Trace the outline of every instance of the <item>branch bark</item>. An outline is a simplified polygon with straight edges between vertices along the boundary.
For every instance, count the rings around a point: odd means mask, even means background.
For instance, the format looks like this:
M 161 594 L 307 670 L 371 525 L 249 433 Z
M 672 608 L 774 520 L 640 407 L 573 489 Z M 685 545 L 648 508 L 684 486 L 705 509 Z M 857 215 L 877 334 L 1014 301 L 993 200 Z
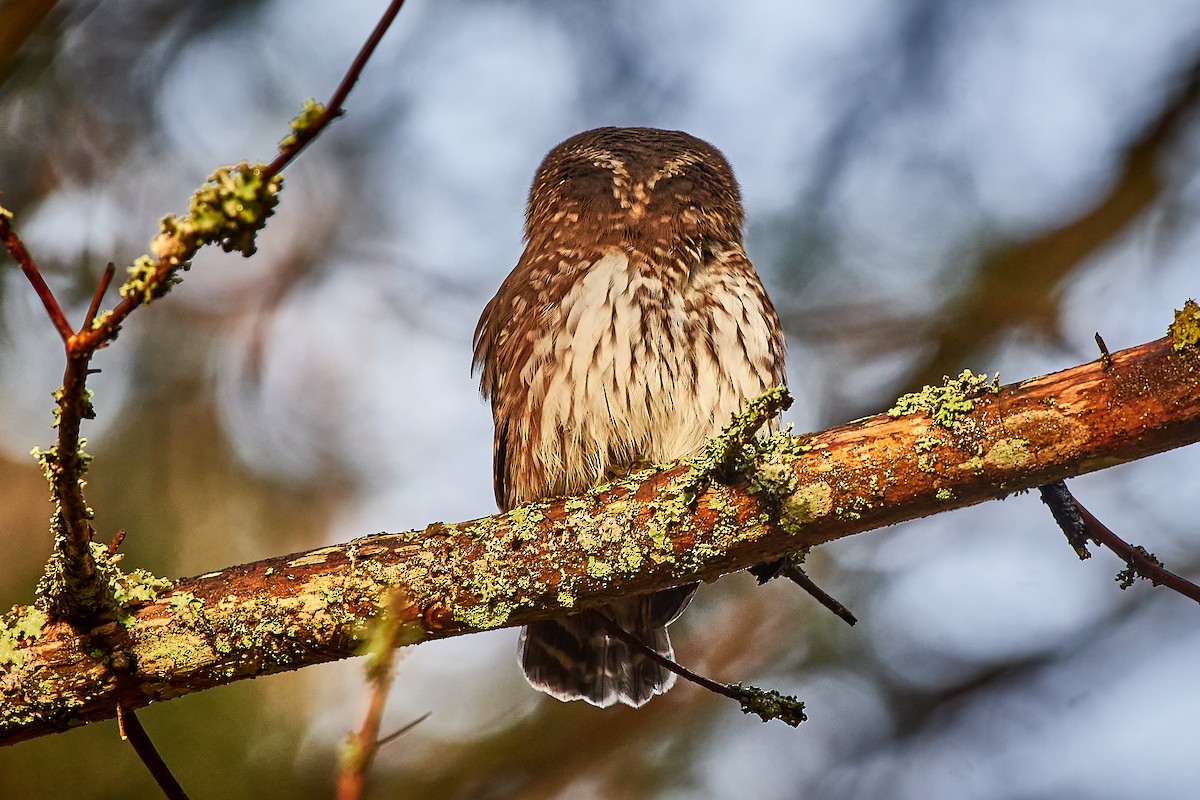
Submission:
M 1200 347 L 1175 348 L 1169 338 L 1113 353 L 1112 358 L 999 388 L 943 414 L 875 415 L 809 436 L 778 435 L 754 447 L 757 455 L 724 483 L 713 481 L 694 499 L 696 462 L 682 462 L 639 473 L 574 498 L 526 506 L 504 514 L 456 524 L 435 523 L 422 530 L 366 536 L 345 544 L 261 561 L 179 581 L 167 594 L 80 634 L 67 624 L 47 622 L 28 607 L 13 609 L 0 626 L 0 745 L 115 716 L 118 703 L 128 710 L 236 680 L 353 656 L 385 590 L 399 586 L 410 600 L 394 613 L 432 639 L 590 609 L 615 597 L 705 580 L 840 537 L 988 500 L 1200 441 Z

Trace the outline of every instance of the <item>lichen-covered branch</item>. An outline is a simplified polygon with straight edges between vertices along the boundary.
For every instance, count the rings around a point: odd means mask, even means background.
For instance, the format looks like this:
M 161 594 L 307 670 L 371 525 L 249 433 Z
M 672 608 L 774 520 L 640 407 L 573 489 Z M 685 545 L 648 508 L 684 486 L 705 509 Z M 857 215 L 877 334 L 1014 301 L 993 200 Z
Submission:
M 398 586 L 409 602 L 394 611 L 399 624 L 416 624 L 425 638 L 451 636 L 592 608 L 616 597 L 718 576 L 840 537 L 991 499 L 1200 441 L 1200 347 L 1165 338 L 1069 370 L 999 388 L 967 386 L 960 395 L 932 389 L 913 413 L 881 414 L 802 438 L 784 433 L 748 443 L 753 452 L 731 473 L 709 482 L 697 496 L 680 497 L 681 477 L 696 473 L 692 461 L 660 466 L 565 500 L 522 507 L 505 514 L 456 524 L 435 523 L 422 530 L 367 536 L 342 545 L 256 562 L 180 581 L 167 591 L 126 577 L 127 612 L 82 634 L 29 608 L 13 609 L 0 624 L 0 743 L 8 743 L 113 716 L 118 700 L 127 710 L 219 684 L 353 655 L 384 591 Z
M 80 330 L 74 331 L 12 226 L 12 213 L 0 206 L 0 238 L 27 276 L 64 341 L 66 362 L 62 387 L 55 393 L 57 440 L 52 448 L 34 451 L 51 486 L 53 550 L 38 588 L 39 606 L 53 618 L 85 625 L 104 610 L 105 588 L 99 584 L 97 566 L 92 557 L 92 513 L 83 495 L 88 460 L 80 433 L 81 421 L 93 417 L 87 380 L 93 355 L 116 338 L 123 322 L 135 309 L 166 294 L 202 247 L 217 243 L 226 251 L 254 255 L 256 237 L 278 204 L 282 170 L 342 112 L 341 106 L 404 2 L 393 0 L 339 84 L 327 107 L 310 100 L 291 124 L 291 134 L 280 143 L 280 152 L 270 165 L 242 163 L 217 169 L 191 198 L 186 215 L 164 217 L 148 254 L 140 257 L 128 269 L 128 278 L 120 289 L 121 300 L 112 308 L 97 314 L 102 296 L 112 276 L 106 271 Z

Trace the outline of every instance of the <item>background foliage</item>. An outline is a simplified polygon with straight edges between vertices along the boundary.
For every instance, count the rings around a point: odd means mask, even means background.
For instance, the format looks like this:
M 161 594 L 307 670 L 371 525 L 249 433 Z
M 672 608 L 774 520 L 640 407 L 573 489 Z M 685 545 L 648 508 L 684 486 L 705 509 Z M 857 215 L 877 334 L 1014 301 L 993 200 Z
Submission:
M 1159 337 L 1182 300 L 1198 294 L 1198 133 L 1188 81 L 1200 68 L 1200 7 L 1187 0 L 779 3 L 411 0 L 348 103 L 349 114 L 288 170 L 283 201 L 252 261 L 206 252 L 176 291 L 129 322 L 116 345 L 98 357 L 89 495 L 101 539 L 125 529 L 127 564 L 181 576 L 362 534 L 490 514 L 490 421 L 469 372 L 471 334 L 479 311 L 519 256 L 523 197 L 541 155 L 568 134 L 607 123 L 682 128 L 723 148 L 741 178 L 750 223 L 748 248 L 787 323 L 794 424 L 812 430 L 878 410 L 914 384 L 968 367 L 1014 380 L 1092 359 L 1097 329 L 1113 350 Z M 385 731 L 431 709 L 431 718 L 382 753 L 372 776 L 379 797 L 1126 797 L 1147 792 L 1184 794 L 1200 780 L 1194 753 L 1196 610 L 1183 598 L 1142 585 L 1120 593 L 1108 555 L 1080 565 L 1035 497 L 1021 496 L 825 546 L 810 559 L 815 574 L 863 620 L 853 631 L 787 585 L 758 589 L 742 574 L 706 588 L 675 630 L 680 657 L 715 677 L 777 687 L 807 700 L 811 720 L 797 731 L 744 718 L 727 704 L 685 685 L 638 713 L 553 703 L 527 690 L 514 661 L 514 630 L 415 647 L 401 662 Z M 29 1 L 0 4 L 0 190 L 49 281 L 77 321 L 106 262 L 128 263 L 216 164 L 268 157 L 304 97 L 325 98 L 382 9 L 382 3 Z M 337 744 L 357 719 L 363 696 L 360 665 L 347 662 L 210 691 L 141 713 L 182 783 L 200 797 L 327 797 Z M 48 551 L 46 487 L 28 450 L 51 441 L 51 391 L 60 384 L 61 344 L 25 281 L 11 266 L 0 273 L 0 606 L 27 601 Z M 1072 488 L 1100 518 L 1192 579 L 1200 572 L 1200 458 L 1193 447 L 1077 480 Z M 101 798 L 155 795 L 143 768 L 109 723 L 0 750 L 0 796 Z

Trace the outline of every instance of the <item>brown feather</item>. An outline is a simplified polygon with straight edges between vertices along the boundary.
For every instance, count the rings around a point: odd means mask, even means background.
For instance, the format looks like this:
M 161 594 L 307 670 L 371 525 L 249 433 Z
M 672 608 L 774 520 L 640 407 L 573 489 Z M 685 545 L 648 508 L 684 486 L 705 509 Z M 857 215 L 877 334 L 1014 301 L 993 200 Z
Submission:
M 741 196 L 728 163 L 717 149 L 682 132 L 640 128 L 601 128 L 574 136 L 551 150 L 537 171 L 527 204 L 524 253 L 482 314 L 475 333 L 474 360 L 481 373 L 481 392 L 490 399 L 495 423 L 495 492 L 500 508 L 576 493 L 640 465 L 688 456 L 725 425 L 746 399 L 784 381 L 784 342 L 778 318 L 743 248 Z M 525 663 L 532 682 L 560 698 L 582 697 L 601 706 L 618 699 L 637 706 L 674 680 L 660 675 L 646 687 L 647 665 L 613 661 L 614 641 L 574 620 L 529 643 L 535 632 L 526 632 Z M 633 598 L 635 604 L 613 609 L 631 626 L 644 628 L 644 639 L 671 649 L 660 621 L 646 611 L 650 598 Z M 569 660 L 566 635 L 613 669 L 579 668 L 574 676 L 554 677 Z M 531 665 L 531 652 L 538 647 L 555 657 Z M 691 593 L 676 593 L 670 612 L 681 610 Z M 578 679 L 604 681 L 584 688 L 557 685 Z M 621 658 L 638 660 L 624 649 Z

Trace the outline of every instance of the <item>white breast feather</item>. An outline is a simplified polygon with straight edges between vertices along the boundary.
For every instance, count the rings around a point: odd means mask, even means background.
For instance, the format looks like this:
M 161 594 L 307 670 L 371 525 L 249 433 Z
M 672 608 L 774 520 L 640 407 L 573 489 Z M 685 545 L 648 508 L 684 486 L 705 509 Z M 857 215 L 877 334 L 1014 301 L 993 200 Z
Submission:
M 684 347 L 686 326 L 693 322 L 679 287 L 665 287 L 655 275 L 637 270 L 625 253 L 615 249 L 593 263 L 565 296 L 560 306 L 568 315 L 558 337 L 541 340 L 522 377 L 531 387 L 546 383 L 538 433 L 542 442 L 562 441 L 564 452 L 538 447 L 549 474 L 563 474 L 569 465 L 575 472 L 566 490 L 579 489 L 634 461 L 660 463 L 691 454 L 725 426 L 746 400 L 774 384 L 773 375 L 756 368 L 754 363 L 769 364 L 770 340 L 764 324 L 747 325 L 747 319 L 758 320 L 763 314 L 759 298 L 751 291 L 739 290 L 699 266 L 686 292 L 706 292 L 711 316 L 707 331 L 722 362 L 714 361 L 709 347 Z M 642 336 L 643 312 L 634 299 L 640 291 L 646 294 L 654 311 L 646 316 L 646 337 Z M 694 387 L 690 360 L 697 359 Z M 740 340 L 744 340 L 751 357 L 747 360 Z M 578 475 L 584 464 L 590 475 Z

